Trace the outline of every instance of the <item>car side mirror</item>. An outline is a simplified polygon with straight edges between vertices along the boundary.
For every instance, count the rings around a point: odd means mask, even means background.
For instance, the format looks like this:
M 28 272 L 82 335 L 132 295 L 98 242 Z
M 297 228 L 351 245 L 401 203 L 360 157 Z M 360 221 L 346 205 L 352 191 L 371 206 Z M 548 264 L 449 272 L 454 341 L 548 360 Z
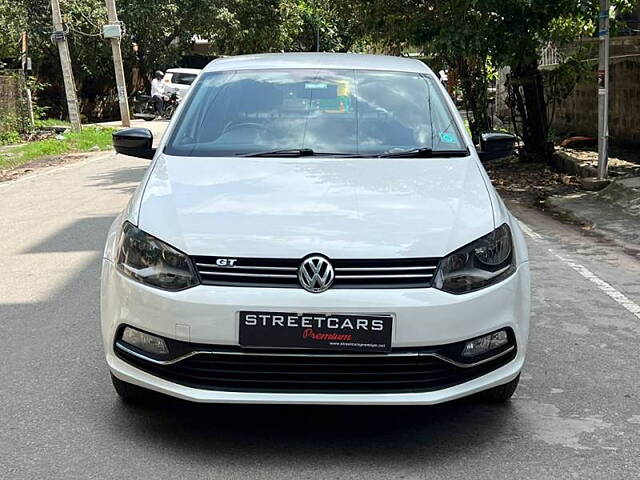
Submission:
M 147 159 L 151 159 L 155 156 L 156 149 L 152 147 L 153 143 L 153 134 L 149 129 L 143 128 L 128 128 L 113 133 L 112 138 L 113 146 L 116 152 L 129 156 Z
M 481 149 L 478 154 L 481 161 L 485 161 L 512 156 L 514 154 L 516 137 L 511 134 L 499 132 L 489 132 L 481 134 L 480 145 Z

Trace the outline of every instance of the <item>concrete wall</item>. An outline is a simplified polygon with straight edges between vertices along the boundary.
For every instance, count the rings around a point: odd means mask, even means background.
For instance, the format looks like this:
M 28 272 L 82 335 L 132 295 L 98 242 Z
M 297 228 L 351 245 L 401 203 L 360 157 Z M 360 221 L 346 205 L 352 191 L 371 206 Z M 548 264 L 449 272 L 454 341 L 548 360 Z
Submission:
M 611 40 L 609 128 L 611 142 L 640 144 L 640 37 L 624 37 Z M 592 73 L 583 79 L 569 96 L 556 107 L 552 128 L 559 134 L 597 135 L 597 62 L 591 61 L 590 65 Z M 597 52 L 597 42 L 591 47 Z

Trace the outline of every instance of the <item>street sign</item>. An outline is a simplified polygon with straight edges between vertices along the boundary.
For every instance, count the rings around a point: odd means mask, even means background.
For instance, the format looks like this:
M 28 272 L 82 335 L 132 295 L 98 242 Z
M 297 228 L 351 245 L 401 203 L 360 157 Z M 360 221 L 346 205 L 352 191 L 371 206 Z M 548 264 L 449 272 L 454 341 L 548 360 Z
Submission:
M 103 26 L 103 37 L 106 39 L 120 39 L 122 34 L 121 24 L 108 24 Z

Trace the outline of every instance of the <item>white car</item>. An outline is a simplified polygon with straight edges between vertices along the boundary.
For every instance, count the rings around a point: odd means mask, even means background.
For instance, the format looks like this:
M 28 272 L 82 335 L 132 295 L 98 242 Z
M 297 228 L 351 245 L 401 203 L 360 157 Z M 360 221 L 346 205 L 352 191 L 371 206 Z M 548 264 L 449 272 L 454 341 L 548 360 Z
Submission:
M 226 58 L 212 62 L 197 79 L 156 150 L 148 129 L 128 129 L 114 134 L 114 147 L 120 153 L 153 159 L 141 184 L 109 232 L 102 267 L 101 322 L 106 357 L 116 391 L 125 399 L 137 399 L 149 390 L 197 402 L 315 404 L 433 404 L 475 394 L 487 400 L 504 401 L 514 393 L 525 358 L 529 331 L 530 281 L 527 250 L 521 229 L 492 186 L 461 119 L 437 77 L 423 63 L 408 58 L 347 54 L 268 54 Z
M 182 97 L 183 97 L 202 70 L 198 69 L 180 68 L 173 68 L 167 70 L 163 78 L 163 82 L 165 83 L 165 94 L 177 93 Z

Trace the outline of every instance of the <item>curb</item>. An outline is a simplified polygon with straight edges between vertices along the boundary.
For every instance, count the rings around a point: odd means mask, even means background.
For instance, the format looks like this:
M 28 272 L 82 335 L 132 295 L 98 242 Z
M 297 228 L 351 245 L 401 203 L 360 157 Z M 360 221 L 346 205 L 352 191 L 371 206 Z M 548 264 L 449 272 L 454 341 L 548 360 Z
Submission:
M 579 161 L 565 152 L 557 151 L 552 155 L 551 164 L 552 166 L 561 172 L 583 178 L 593 177 L 597 177 L 597 169 L 589 165 L 581 165 Z
M 595 229 L 595 223 L 587 218 L 578 215 L 572 210 L 559 204 L 567 197 L 564 196 L 554 195 L 546 198 L 543 205 L 548 212 L 559 214 L 566 219 L 573 223 L 590 227 Z M 582 197 L 586 195 L 586 193 L 580 193 L 575 195 Z
M 596 196 L 601 200 L 606 201 L 619 208 L 633 217 L 640 217 L 640 176 L 627 177 L 622 177 L 611 182 L 608 186 L 600 191 Z
M 567 221 L 582 226 L 588 226 L 591 232 L 612 243 L 631 254 L 640 257 L 640 243 L 630 242 L 623 240 L 618 233 L 607 228 L 601 228 L 598 223 L 586 216 L 578 214 L 574 209 L 563 205 L 563 200 L 568 200 L 571 198 L 578 201 L 582 199 L 588 200 L 588 197 L 594 197 L 599 194 L 588 192 L 575 194 L 571 197 L 554 195 L 547 198 L 544 203 L 545 208 L 547 212 L 557 214 Z M 604 202 L 607 208 L 615 208 L 614 204 L 602 198 L 597 201 Z

